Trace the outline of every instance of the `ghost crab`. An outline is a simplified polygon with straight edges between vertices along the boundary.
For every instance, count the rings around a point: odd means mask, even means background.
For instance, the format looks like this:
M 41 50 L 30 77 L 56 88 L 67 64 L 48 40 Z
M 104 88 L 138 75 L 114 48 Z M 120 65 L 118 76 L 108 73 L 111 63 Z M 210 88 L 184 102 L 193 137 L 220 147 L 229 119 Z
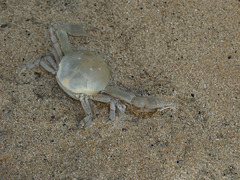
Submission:
M 108 85 L 110 81 L 110 72 L 109 67 L 102 55 L 98 54 L 93 51 L 85 50 L 82 49 L 75 52 L 72 49 L 68 38 L 68 34 L 74 36 L 81 36 L 94 37 L 86 33 L 86 32 L 82 25 L 69 25 L 65 24 L 59 26 L 56 31 L 51 25 L 50 32 L 52 42 L 54 48 L 49 48 L 54 58 L 51 56 L 46 56 L 27 65 L 20 73 L 27 69 L 31 68 L 36 65 L 39 64 L 47 71 L 55 75 L 59 86 L 70 96 L 75 99 L 80 100 L 82 106 L 87 116 L 83 120 L 86 128 L 90 125 L 94 117 L 92 109 L 96 106 L 95 105 L 92 100 L 111 104 L 110 105 L 110 119 L 114 121 L 116 108 L 121 112 L 125 112 L 125 106 L 122 102 L 146 110 L 150 110 L 172 108 L 175 104 L 175 102 L 169 102 L 166 98 L 154 97 L 143 97 L 137 96 L 133 93 L 124 91 L 112 86 Z M 57 41 L 57 40 L 59 40 L 60 46 Z

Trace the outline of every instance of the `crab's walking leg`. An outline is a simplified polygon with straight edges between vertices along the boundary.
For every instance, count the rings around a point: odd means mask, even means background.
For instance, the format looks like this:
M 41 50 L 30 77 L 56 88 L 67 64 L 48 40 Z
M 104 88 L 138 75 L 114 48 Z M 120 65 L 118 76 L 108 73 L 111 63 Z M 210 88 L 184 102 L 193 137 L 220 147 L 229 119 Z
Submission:
M 57 53 L 55 49 L 51 47 L 49 49 L 54 57 L 56 61 L 57 65 L 58 66 L 60 62 L 60 58 Z
M 58 45 L 57 39 L 54 33 L 54 29 L 53 26 L 50 26 L 50 31 L 51 39 L 54 45 L 54 47 L 56 51 L 59 58 L 60 59 L 62 59 L 63 55 L 62 51 L 59 44 Z M 54 53 L 53 50 L 52 53 Z
M 24 66 L 20 71 L 19 74 L 20 75 L 27 70 L 32 68 L 38 65 L 39 65 L 39 64 L 41 60 L 42 59 L 38 59 L 25 65 Z
M 110 98 L 110 97 L 105 95 L 99 94 L 98 95 L 92 96 L 92 99 L 97 101 L 106 103 L 110 103 L 110 120 L 114 120 L 115 118 L 116 108 L 116 106 L 118 110 L 122 113 L 126 112 L 125 111 L 125 109 L 124 105 L 123 105 L 119 102 Z
M 57 66 L 55 62 L 52 58 L 51 56 L 47 56 L 45 57 L 44 57 L 40 59 L 36 60 L 33 62 L 29 63 L 23 68 L 22 69 L 19 73 L 20 74 L 27 70 L 28 69 L 33 68 L 35 66 L 40 64 L 44 69 L 53 74 L 56 74 L 57 68 Z M 45 62 L 47 61 L 48 63 Z
M 80 99 L 82 106 L 84 110 L 87 115 L 83 120 L 85 128 L 89 126 L 91 124 L 93 117 L 93 115 L 89 101 L 87 97 L 86 98 L 82 97 L 80 97 Z
M 70 44 L 66 30 L 60 26 L 56 32 L 57 36 L 59 40 L 60 44 L 62 50 L 65 55 L 68 54 L 72 53 L 73 52 Z
M 114 120 L 115 118 L 116 105 L 115 105 L 114 101 L 111 101 L 110 104 L 110 120 Z
M 46 70 L 53 74 L 56 74 L 57 69 L 56 64 L 52 58 L 51 56 L 45 56 L 47 57 L 43 57 L 40 62 L 40 65 Z M 49 64 L 46 63 L 46 61 L 49 63 Z M 49 66 L 50 63 L 51 66 Z
M 156 109 L 161 109 L 172 108 L 178 103 L 170 98 L 162 97 L 140 97 L 130 92 L 123 91 L 117 88 L 109 86 L 108 85 L 104 91 L 105 93 L 122 100 L 128 102 L 126 103 L 132 104 L 137 107 L 145 109 L 143 108 L 146 108 L 147 110 Z
M 116 107 L 121 113 L 123 113 L 124 115 L 125 109 L 126 107 L 118 101 L 116 100 L 112 100 L 110 103 L 110 120 L 114 120 L 115 118 Z
M 51 56 L 47 56 L 29 63 L 23 68 L 21 70 L 19 73 L 20 74 L 27 70 L 28 69 L 30 69 L 40 64 L 42 67 L 48 71 L 53 74 L 56 74 L 57 68 L 60 62 L 60 60 L 63 56 L 61 49 L 58 43 L 57 44 L 57 39 L 55 35 L 54 34 L 54 30 L 52 26 L 50 26 L 50 31 L 51 39 L 54 45 L 54 48 L 49 48 L 49 49 L 54 57 L 56 61 L 56 62 L 53 60 Z M 50 67 L 48 64 L 48 63 L 51 65 Z M 45 61 L 49 62 L 47 63 Z

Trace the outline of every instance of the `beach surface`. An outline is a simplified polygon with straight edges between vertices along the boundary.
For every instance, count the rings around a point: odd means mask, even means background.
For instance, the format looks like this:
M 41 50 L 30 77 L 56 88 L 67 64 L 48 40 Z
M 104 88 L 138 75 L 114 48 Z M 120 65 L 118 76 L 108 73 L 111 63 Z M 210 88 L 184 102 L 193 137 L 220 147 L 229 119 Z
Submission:
M 99 1 L 61 0 L 57 1 L 13 0 L 1 0 L 0 5 L 0 173 L 1 179 L 228 179 L 234 180 L 240 179 L 240 44 L 240 2 L 236 0 L 218 1 L 214 0 L 196 1 L 189 0 L 169 1 Z M 72 99 L 58 85 L 55 77 L 38 66 L 19 75 L 20 70 L 26 64 L 49 54 L 49 49 L 52 45 L 49 32 L 50 25 L 56 26 L 61 24 L 81 24 L 86 27 L 89 34 L 94 35 L 96 39 L 85 37 L 69 37 L 75 51 L 81 48 L 93 50 L 103 54 L 110 67 L 112 76 L 110 84 L 124 90 L 133 92 L 140 96 L 158 96 L 176 100 L 180 103 L 175 108 L 153 113 L 144 113 L 133 107 L 128 107 L 128 113 L 117 117 L 113 122 L 109 122 L 109 104 L 95 102 L 98 109 L 94 121 L 89 128 L 84 129 L 82 119 L 86 117 L 79 101 Z

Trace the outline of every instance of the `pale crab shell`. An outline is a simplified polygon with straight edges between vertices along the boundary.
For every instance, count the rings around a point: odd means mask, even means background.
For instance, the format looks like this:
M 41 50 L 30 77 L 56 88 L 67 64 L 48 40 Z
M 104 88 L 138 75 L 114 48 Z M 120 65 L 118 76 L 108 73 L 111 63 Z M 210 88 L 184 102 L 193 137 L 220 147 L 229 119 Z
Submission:
M 76 99 L 78 94 L 82 94 L 93 95 L 105 89 L 108 84 L 110 80 L 110 71 L 108 66 L 104 59 L 100 55 L 96 55 L 96 53 L 89 51 L 83 50 L 79 52 L 74 52 L 70 53 L 63 57 L 59 65 L 59 68 L 57 72 L 57 80 L 60 86 L 71 96 Z

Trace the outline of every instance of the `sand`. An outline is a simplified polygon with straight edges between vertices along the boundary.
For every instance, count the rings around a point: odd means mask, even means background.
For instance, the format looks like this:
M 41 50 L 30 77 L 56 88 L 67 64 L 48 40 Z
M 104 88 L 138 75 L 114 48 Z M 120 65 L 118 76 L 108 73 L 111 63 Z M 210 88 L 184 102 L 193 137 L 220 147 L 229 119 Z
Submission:
M 0 0 L 0 133 L 0 179 L 190 179 L 240 179 L 240 65 L 240 2 L 236 0 L 218 1 L 214 0 L 196 1 L 189 0 L 169 1 L 96 1 L 62 0 L 56 1 Z M 89 25 L 88 33 L 98 37 L 94 39 L 74 37 L 70 38 L 72 46 L 76 49 L 83 47 L 103 53 L 111 68 L 112 76 L 111 84 L 122 89 L 133 92 L 141 96 L 161 96 L 178 100 L 179 104 L 175 109 L 153 113 L 141 113 L 131 107 L 130 112 L 109 123 L 109 104 L 97 103 L 98 111 L 93 124 L 85 130 L 81 121 L 85 115 L 79 101 L 73 99 L 63 92 L 57 83 L 55 77 L 38 66 L 18 76 L 21 69 L 25 64 L 49 54 L 48 48 L 52 46 L 49 31 L 50 24 L 57 25 L 64 23 Z

